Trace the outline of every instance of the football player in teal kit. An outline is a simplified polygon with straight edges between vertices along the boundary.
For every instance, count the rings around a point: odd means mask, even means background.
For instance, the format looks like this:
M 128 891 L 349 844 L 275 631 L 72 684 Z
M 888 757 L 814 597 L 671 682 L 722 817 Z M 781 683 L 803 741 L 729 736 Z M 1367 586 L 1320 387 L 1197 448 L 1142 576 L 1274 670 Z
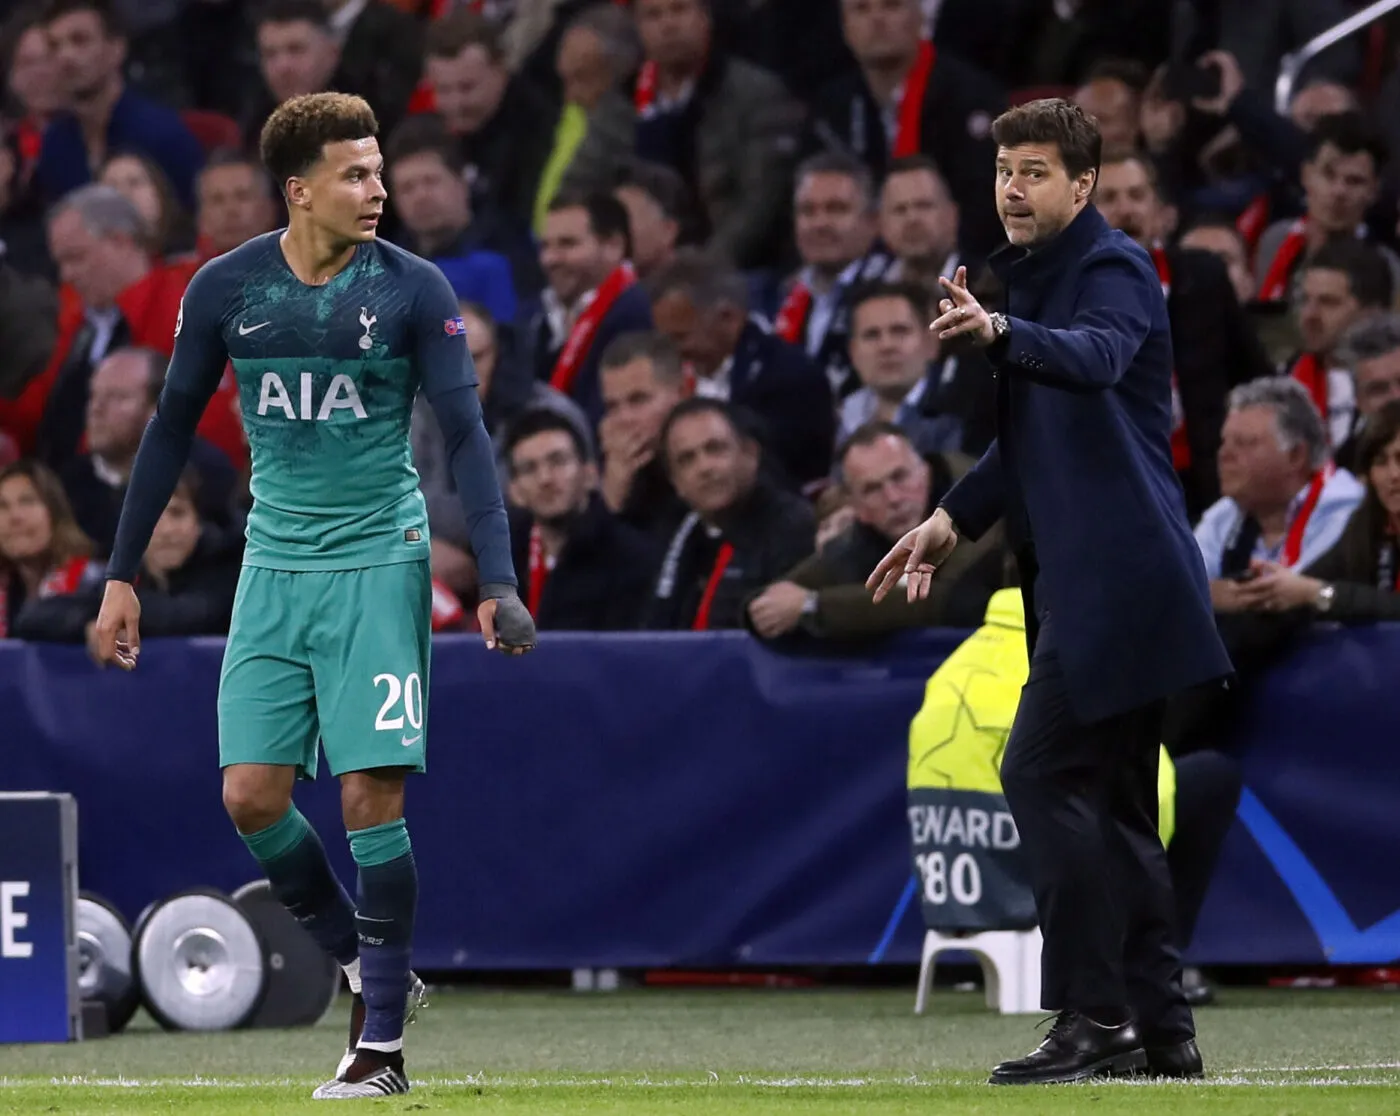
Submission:
M 136 459 L 113 551 L 97 632 L 101 657 L 131 670 L 139 652 L 139 601 L 133 584 L 145 547 L 185 463 L 192 435 L 230 359 L 235 371 L 252 462 L 247 544 L 218 693 L 219 746 L 225 807 L 280 899 L 345 970 L 355 996 L 349 1045 L 335 1079 L 315 1090 L 317 1098 L 369 1097 L 408 1092 L 402 1049 L 403 1024 L 422 987 L 408 968 L 418 879 L 403 813 L 405 776 L 425 769 L 431 597 L 428 519 L 410 454 L 409 427 L 415 396 L 424 391 L 440 420 L 467 515 L 481 583 L 480 621 L 487 645 L 520 654 L 535 645 L 534 623 L 518 597 L 501 494 L 454 292 L 436 267 L 375 237 L 386 196 L 374 112 L 358 97 L 326 92 L 292 99 L 273 112 L 261 135 L 262 157 L 289 202 L 288 228 L 259 237 L 204 265 L 192 279 L 182 304 L 168 379 Z M 354 902 L 333 874 L 318 836 L 291 802 L 294 782 L 316 774 L 319 741 L 342 788 L 342 809 L 359 880 Z

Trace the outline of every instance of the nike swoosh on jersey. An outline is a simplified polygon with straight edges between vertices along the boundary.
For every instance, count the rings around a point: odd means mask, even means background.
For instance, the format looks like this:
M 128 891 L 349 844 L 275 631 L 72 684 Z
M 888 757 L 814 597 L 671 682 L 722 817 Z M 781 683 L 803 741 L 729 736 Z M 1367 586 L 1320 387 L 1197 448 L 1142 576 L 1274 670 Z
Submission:
M 262 328 L 270 324 L 270 321 L 265 321 L 252 326 L 247 327 L 241 322 L 238 327 L 238 332 L 240 336 L 245 336 Z
M 412 737 L 401 737 L 401 745 L 405 747 L 409 747 L 417 743 L 421 738 L 421 733 Z

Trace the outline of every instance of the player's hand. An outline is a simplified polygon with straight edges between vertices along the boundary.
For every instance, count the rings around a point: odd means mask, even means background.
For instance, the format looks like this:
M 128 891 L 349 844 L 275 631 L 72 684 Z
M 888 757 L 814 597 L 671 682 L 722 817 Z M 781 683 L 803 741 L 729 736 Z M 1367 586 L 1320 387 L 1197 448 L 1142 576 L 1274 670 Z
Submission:
M 949 341 L 962 337 L 981 347 L 989 346 L 997 337 L 989 315 L 967 288 L 967 272 L 965 266 L 960 266 L 952 280 L 940 276 L 939 282 L 948 296 L 939 303 L 940 317 L 932 323 L 929 330 L 941 341 Z
M 537 638 L 535 623 L 528 610 L 517 596 L 509 595 L 504 597 L 487 599 L 478 604 L 477 615 L 487 649 L 498 649 L 509 655 L 521 655 L 535 647 Z
M 872 593 L 874 601 L 879 604 L 902 577 L 907 577 L 906 589 L 908 602 L 926 598 L 936 569 L 952 552 L 958 540 L 951 518 L 940 507 L 922 524 L 902 537 L 880 562 L 867 580 L 866 586 Z
M 109 580 L 106 585 L 100 611 L 93 630 L 93 656 L 101 667 L 113 663 L 128 671 L 135 669 L 140 648 L 139 621 L 140 605 L 133 586 L 126 582 Z

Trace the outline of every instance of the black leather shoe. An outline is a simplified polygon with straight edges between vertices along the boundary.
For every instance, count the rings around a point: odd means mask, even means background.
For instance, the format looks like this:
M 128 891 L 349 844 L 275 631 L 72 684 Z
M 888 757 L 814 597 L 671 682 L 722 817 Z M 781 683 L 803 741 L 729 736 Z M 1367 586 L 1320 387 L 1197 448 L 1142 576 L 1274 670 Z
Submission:
M 1204 1077 L 1203 1062 L 1196 1041 L 1191 1039 L 1180 1043 L 1166 1046 L 1146 1046 L 1147 1073 L 1152 1076 L 1179 1079 L 1198 1079 Z
M 1068 1083 L 1094 1077 L 1129 1075 L 1142 1072 L 1147 1067 L 1147 1058 L 1134 1025 L 1130 1022 L 1115 1026 L 1104 1026 L 1075 1011 L 1062 1011 L 1041 1045 L 1026 1057 L 1001 1063 L 992 1072 L 989 1083 L 996 1085 Z

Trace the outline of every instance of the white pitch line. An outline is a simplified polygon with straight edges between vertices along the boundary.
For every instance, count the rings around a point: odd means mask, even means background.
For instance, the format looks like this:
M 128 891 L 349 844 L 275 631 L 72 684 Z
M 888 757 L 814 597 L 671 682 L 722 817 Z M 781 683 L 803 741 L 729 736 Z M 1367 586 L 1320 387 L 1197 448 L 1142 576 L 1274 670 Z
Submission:
M 658 1079 L 620 1075 L 597 1077 L 562 1076 L 557 1078 L 534 1076 L 526 1078 L 480 1075 L 414 1078 L 412 1084 L 426 1088 L 569 1089 L 576 1088 L 659 1089 L 708 1089 L 723 1085 L 768 1089 L 860 1090 L 885 1086 L 936 1088 L 951 1084 L 945 1079 L 928 1079 L 914 1075 L 858 1077 L 775 1077 L 738 1075 L 726 1080 L 712 1070 L 705 1079 L 686 1078 Z M 1246 1068 L 1210 1076 L 1203 1082 L 1163 1082 L 1147 1078 L 1098 1080 L 1080 1083 L 1081 1087 L 1131 1089 L 1165 1084 L 1184 1089 L 1206 1086 L 1255 1087 L 1396 1085 L 1394 1077 L 1372 1076 L 1345 1078 L 1336 1075 L 1400 1069 L 1400 1062 L 1350 1065 Z M 320 1078 L 234 1079 L 196 1076 L 192 1078 L 152 1078 L 57 1076 L 45 1079 L 0 1077 L 0 1089 L 20 1090 L 56 1086 L 129 1089 L 192 1088 L 228 1089 L 304 1087 L 318 1082 Z M 977 1085 L 982 1081 L 971 1074 L 966 1081 L 956 1084 Z

